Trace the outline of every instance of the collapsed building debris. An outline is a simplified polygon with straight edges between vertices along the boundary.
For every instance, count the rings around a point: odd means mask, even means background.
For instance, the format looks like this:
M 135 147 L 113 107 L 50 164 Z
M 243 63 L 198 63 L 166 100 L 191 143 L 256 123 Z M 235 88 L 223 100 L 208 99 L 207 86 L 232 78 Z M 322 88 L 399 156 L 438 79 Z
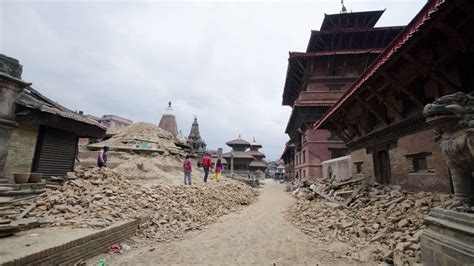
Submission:
M 117 171 L 120 175 L 130 179 L 141 179 L 147 181 L 170 184 L 182 184 L 182 164 L 183 156 L 189 151 L 181 145 L 177 138 L 167 131 L 153 124 L 147 123 L 136 123 L 119 129 L 111 138 L 101 142 L 88 145 L 87 148 L 81 147 L 78 156 L 80 163 L 76 164 L 76 169 L 83 169 L 97 164 L 97 150 L 107 145 L 112 149 L 108 153 L 107 167 L 112 168 Z M 193 171 L 200 175 L 200 168 L 194 167 Z
M 293 190 L 293 195 L 300 200 L 288 211 L 288 218 L 306 233 L 323 241 L 339 241 L 349 243 L 355 248 L 347 254 L 339 254 L 358 260 L 358 248 L 368 248 L 371 244 L 374 249 L 372 260 L 383 261 L 397 265 L 420 263 L 420 238 L 422 231 L 425 227 L 423 223 L 423 218 L 431 208 L 439 205 L 447 199 L 448 195 L 423 192 L 411 193 L 401 191 L 399 185 L 385 186 L 375 183 L 370 183 L 362 179 L 354 179 L 343 182 L 336 182 L 322 181 L 311 184 L 307 182 L 297 184 L 293 183 L 289 184 L 287 190 Z
M 181 154 L 181 149 L 176 146 L 175 142 L 178 141 L 171 133 L 153 124 L 141 122 L 138 123 L 134 123 L 128 126 L 118 129 L 116 133 L 111 138 L 98 143 L 88 145 L 87 148 L 91 150 L 97 150 L 106 145 L 111 147 L 113 150 L 122 151 L 129 151 L 138 153 L 147 151 L 167 154 Z
M 174 238 L 181 237 L 184 231 L 196 229 L 212 222 L 218 217 L 238 209 L 242 205 L 247 205 L 253 202 L 255 194 L 253 189 L 238 182 L 230 180 L 203 185 L 183 186 L 158 185 L 149 187 L 126 180 L 115 171 L 107 168 L 92 168 L 68 174 L 67 181 L 58 189 L 48 189 L 37 198 L 24 200 L 17 204 L 10 204 L 5 209 L 9 211 L 0 214 L 6 226 L 10 224 L 16 226 L 27 221 L 29 225 L 64 226 L 101 228 L 108 226 L 117 221 L 140 218 L 144 221 L 138 234 L 143 239 L 160 241 Z

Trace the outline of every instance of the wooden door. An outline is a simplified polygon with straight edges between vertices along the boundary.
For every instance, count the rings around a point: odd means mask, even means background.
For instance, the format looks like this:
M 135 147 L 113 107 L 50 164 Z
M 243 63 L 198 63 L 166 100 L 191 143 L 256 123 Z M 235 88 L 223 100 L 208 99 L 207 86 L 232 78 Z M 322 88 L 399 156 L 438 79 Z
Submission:
M 390 182 L 391 177 L 390 164 L 390 160 L 388 150 L 384 149 L 385 150 L 380 150 L 374 153 L 374 165 L 375 175 L 378 182 L 382 184 L 389 184 Z

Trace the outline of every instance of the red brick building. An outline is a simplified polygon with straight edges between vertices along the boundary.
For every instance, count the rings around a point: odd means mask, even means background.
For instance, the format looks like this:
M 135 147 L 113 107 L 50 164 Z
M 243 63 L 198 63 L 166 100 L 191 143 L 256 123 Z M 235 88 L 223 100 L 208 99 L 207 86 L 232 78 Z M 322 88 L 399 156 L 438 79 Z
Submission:
M 282 156 L 287 166 L 287 173 L 290 178 L 303 179 L 313 179 L 322 177 L 321 161 L 343 156 L 347 151 L 343 141 L 326 129 L 314 129 L 314 124 L 343 94 L 351 85 L 377 57 L 404 27 L 374 27 L 384 11 L 368 11 L 325 15 L 320 31 L 312 31 L 306 53 L 290 52 L 287 74 L 284 88 L 282 104 L 292 107 L 292 112 L 285 131 L 291 137 Z
M 410 23 L 366 71 L 344 94 L 316 125 L 315 129 L 325 129 L 334 131 L 344 140 L 352 156 L 354 175 L 362 175 L 372 178 L 381 183 L 401 185 L 403 189 L 414 191 L 425 190 L 432 191 L 451 192 L 451 185 L 448 168 L 439 148 L 433 138 L 433 129 L 425 120 L 422 114 L 423 107 L 439 97 L 460 91 L 472 93 L 474 86 L 474 25 L 473 20 L 474 4 L 467 0 L 430 0 Z

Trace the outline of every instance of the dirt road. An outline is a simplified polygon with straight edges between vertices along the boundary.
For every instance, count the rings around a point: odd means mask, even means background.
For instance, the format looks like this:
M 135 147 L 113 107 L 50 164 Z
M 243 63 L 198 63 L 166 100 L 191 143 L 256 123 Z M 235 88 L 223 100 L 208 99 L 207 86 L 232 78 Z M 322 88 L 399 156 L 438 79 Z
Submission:
M 340 258 L 336 260 L 331 253 L 345 247 L 339 243 L 329 244 L 312 239 L 288 222 L 285 218 L 285 211 L 295 200 L 284 190 L 284 186 L 272 180 L 266 180 L 265 185 L 257 202 L 245 208 L 238 213 L 234 213 L 221 218 L 218 223 L 211 225 L 200 231 L 191 232 L 185 235 L 183 240 L 160 244 L 152 247 L 145 247 L 130 251 L 124 254 L 107 257 L 107 262 L 113 265 L 122 264 L 208 264 L 218 265 L 231 264 L 257 264 L 270 265 L 274 263 L 278 265 L 301 264 L 322 265 L 333 264 L 347 265 L 355 262 Z

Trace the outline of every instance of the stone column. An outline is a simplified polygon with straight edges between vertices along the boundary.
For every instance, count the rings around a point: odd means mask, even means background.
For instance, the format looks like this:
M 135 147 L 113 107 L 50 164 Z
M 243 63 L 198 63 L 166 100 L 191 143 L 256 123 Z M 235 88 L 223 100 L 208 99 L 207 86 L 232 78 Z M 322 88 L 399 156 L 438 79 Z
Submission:
M 7 156 L 10 139 L 11 134 L 16 124 L 15 119 L 15 111 L 16 107 L 15 103 L 18 93 L 30 84 L 21 81 L 21 77 L 22 67 L 17 60 L 0 54 L 0 178 L 5 178 L 4 169 Z

